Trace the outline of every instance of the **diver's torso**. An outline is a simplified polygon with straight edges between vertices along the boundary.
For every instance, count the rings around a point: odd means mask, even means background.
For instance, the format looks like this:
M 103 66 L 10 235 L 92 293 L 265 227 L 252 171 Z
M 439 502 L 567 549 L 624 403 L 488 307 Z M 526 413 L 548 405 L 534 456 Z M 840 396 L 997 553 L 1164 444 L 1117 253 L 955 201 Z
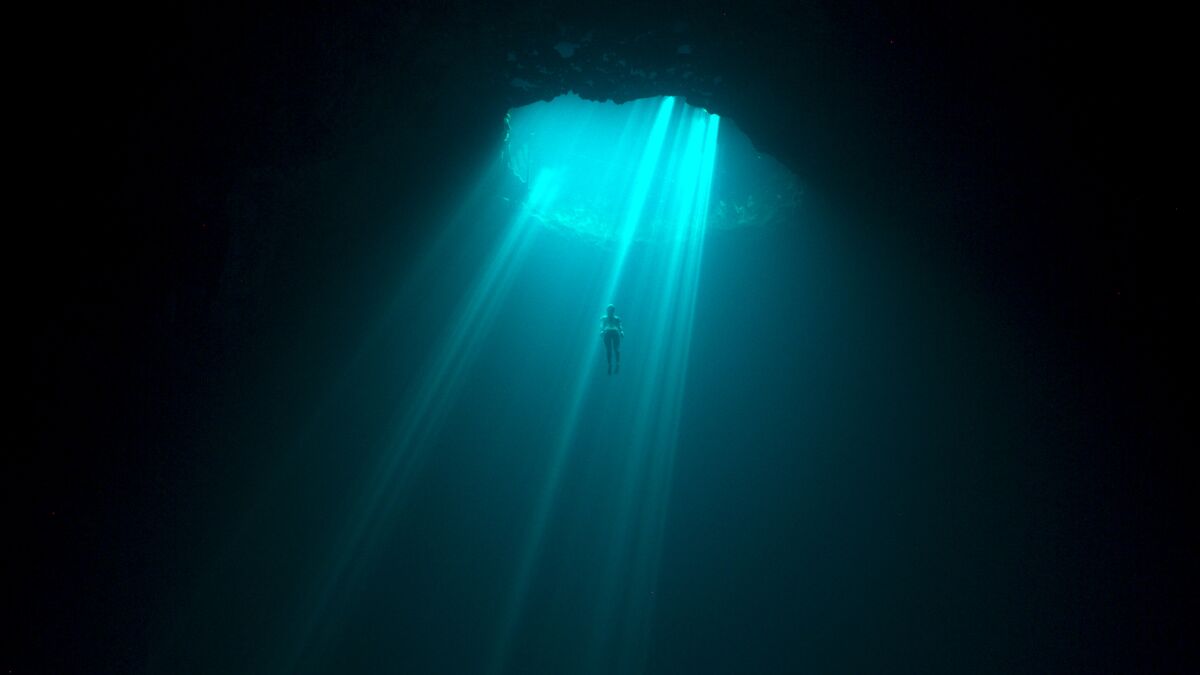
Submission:
M 602 325 L 604 330 L 609 331 L 618 331 L 620 328 L 620 321 L 619 317 L 613 316 L 612 317 L 606 316 L 602 316 Z

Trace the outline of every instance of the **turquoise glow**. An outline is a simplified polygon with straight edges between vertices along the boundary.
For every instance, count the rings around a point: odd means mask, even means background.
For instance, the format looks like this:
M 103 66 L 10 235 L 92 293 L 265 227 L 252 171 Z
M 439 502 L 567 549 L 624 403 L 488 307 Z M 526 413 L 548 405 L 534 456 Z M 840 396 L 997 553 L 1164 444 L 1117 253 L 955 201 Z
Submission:
M 644 655 L 671 472 L 686 376 L 688 353 L 715 162 L 720 118 L 667 97 L 654 101 L 636 101 L 617 142 L 606 150 L 602 140 L 594 145 L 582 166 L 572 167 L 578 175 L 597 164 L 606 167 L 582 197 L 602 204 L 621 203 L 617 209 L 584 219 L 544 214 L 540 221 L 552 227 L 573 229 L 585 238 L 607 244 L 608 258 L 603 286 L 590 304 L 599 309 L 609 300 L 642 299 L 644 316 L 656 318 L 650 325 L 637 328 L 647 367 L 621 376 L 635 378 L 634 397 L 619 415 L 629 423 L 622 428 L 620 444 L 625 453 L 625 470 L 603 574 L 597 581 L 597 600 L 589 644 L 596 650 L 606 650 L 619 669 L 635 668 Z M 496 640 L 490 672 L 502 672 L 554 506 L 562 470 L 577 442 L 579 419 L 596 378 L 594 344 L 582 345 L 573 392 L 559 426 L 556 444 L 528 530 Z M 628 275 L 626 263 L 634 242 L 646 242 L 649 260 L 636 275 Z M 635 163 L 624 157 L 632 134 L 639 149 Z M 594 117 L 582 117 L 580 135 L 596 123 Z M 607 646 L 615 639 L 623 647 L 615 657 Z M 581 105 L 577 99 L 565 101 L 564 106 Z M 617 602 L 624 595 L 641 601 Z M 590 662 L 606 662 L 597 654 Z M 522 121 L 514 115 L 514 128 Z
M 518 387 L 557 388 L 563 392 L 555 408 L 544 411 L 548 440 L 530 449 L 532 481 L 519 487 L 529 503 L 512 544 L 515 559 L 498 591 L 491 634 L 479 636 L 489 672 L 501 673 L 512 665 L 513 644 L 527 622 L 528 597 L 544 556 L 550 522 L 563 511 L 563 474 L 593 437 L 595 424 L 613 430 L 608 444 L 620 469 L 603 489 L 614 497 L 603 519 L 611 524 L 593 580 L 596 600 L 589 609 L 588 644 L 607 671 L 634 669 L 644 656 L 689 359 L 689 348 L 718 149 L 719 117 L 668 96 L 620 105 L 589 102 L 570 96 L 512 111 L 512 134 L 496 163 L 484 170 L 429 247 L 425 265 L 411 272 L 404 301 L 396 300 L 379 324 L 409 324 L 407 303 L 430 294 L 450 299 L 444 322 L 418 328 L 438 331 L 391 415 L 388 432 L 350 501 L 336 540 L 314 564 L 316 579 L 292 639 L 295 650 L 279 656 L 282 671 L 323 657 L 327 645 L 336 644 L 343 619 L 381 571 L 377 567 L 444 433 L 478 423 L 460 405 L 482 367 L 498 357 L 491 349 L 513 308 L 530 303 L 529 288 L 567 288 L 579 313 L 578 322 L 553 322 L 555 351 L 565 355 L 553 382 L 521 381 Z M 626 318 L 625 369 L 608 377 L 597 333 L 599 316 L 611 301 Z M 462 281 L 444 267 L 456 260 L 471 260 L 469 280 Z M 563 256 L 576 256 L 579 264 L 549 265 Z M 368 340 L 385 340 L 383 327 Z M 518 191 L 497 189 L 506 182 Z

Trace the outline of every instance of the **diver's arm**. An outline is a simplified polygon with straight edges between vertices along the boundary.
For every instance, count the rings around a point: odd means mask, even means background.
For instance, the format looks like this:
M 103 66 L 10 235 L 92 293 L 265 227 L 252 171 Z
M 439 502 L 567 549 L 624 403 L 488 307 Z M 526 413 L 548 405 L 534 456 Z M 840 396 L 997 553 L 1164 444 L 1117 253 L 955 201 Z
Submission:
M 616 322 L 618 331 L 620 336 L 623 337 L 624 333 L 623 332 L 623 327 L 620 318 L 616 318 Z

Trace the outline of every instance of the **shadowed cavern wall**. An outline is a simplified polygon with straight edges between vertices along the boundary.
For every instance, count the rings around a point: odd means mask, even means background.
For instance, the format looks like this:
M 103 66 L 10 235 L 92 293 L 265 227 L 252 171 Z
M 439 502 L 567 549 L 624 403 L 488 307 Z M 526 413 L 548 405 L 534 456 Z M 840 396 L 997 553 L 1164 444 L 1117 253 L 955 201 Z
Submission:
M 98 654 L 109 663 L 132 662 L 172 609 L 164 601 L 211 563 L 196 552 L 222 538 L 217 528 L 251 500 L 256 481 L 287 453 L 279 444 L 294 410 L 313 407 L 374 308 L 356 301 L 366 291 L 396 283 L 480 162 L 495 153 L 506 109 L 570 90 L 602 100 L 676 93 L 729 119 L 807 182 L 818 212 L 836 214 L 845 248 L 895 246 L 949 279 L 1035 345 L 1036 361 L 1086 394 L 1082 424 L 1116 414 L 1114 449 L 1061 465 L 1086 472 L 1080 485 L 1106 484 L 1112 511 L 1085 511 L 1119 536 L 1120 578 L 1148 578 L 1138 611 L 1163 626 L 1177 533 L 1171 515 L 1184 502 L 1169 431 L 1182 410 L 1167 374 L 1182 340 L 1169 330 L 1185 267 L 1178 241 L 1181 178 L 1173 172 L 1174 147 L 1184 114 L 1170 68 L 1182 41 L 1156 37 L 1157 21 L 1063 11 L 920 9 L 887 4 L 685 3 L 673 6 L 429 2 L 356 7 L 186 7 L 76 17 L 57 38 L 65 68 L 37 89 L 46 106 L 46 151 L 32 165 L 61 188 L 36 236 L 46 277 L 33 299 L 34 445 L 15 454 L 12 493 L 30 555 L 19 564 L 32 579 L 49 569 L 78 583 L 29 587 L 27 637 L 66 663 L 77 653 Z M 1132 661 L 1169 641 L 1149 628 L 1120 653 Z M 48 512 L 74 514 L 65 524 L 46 525 Z M 1138 48 L 1115 48 L 1113 35 Z

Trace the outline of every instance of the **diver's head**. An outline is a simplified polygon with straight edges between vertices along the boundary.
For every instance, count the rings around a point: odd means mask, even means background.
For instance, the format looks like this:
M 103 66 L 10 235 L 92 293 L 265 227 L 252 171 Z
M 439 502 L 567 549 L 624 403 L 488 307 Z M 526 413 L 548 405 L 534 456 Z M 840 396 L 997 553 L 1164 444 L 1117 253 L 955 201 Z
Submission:
M 606 309 L 607 313 L 608 316 L 611 317 L 615 315 L 615 306 L 611 304 L 609 305 L 608 305 Z

